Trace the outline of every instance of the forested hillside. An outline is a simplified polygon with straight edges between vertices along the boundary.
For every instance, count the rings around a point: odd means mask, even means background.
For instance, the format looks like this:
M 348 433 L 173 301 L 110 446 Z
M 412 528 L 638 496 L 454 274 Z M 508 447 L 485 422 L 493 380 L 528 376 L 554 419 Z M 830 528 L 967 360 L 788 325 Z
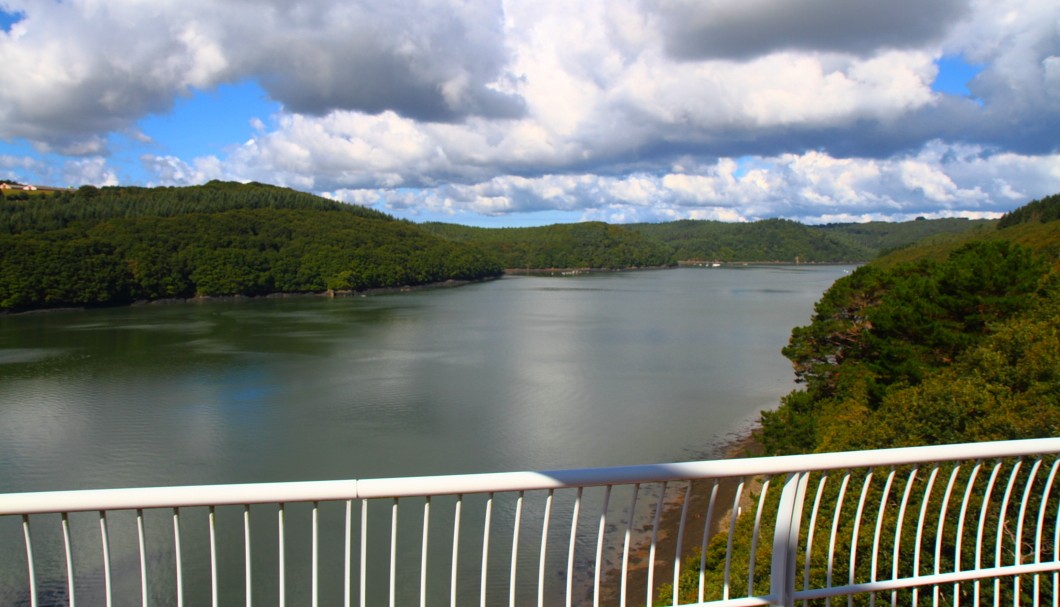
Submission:
M 900 251 L 862 267 L 834 284 L 816 305 L 811 324 L 794 329 L 785 353 L 803 387 L 789 394 L 775 411 L 762 412 L 759 439 L 767 455 L 773 455 L 1060 436 L 1060 195 L 1033 202 L 1001 219 L 995 228 L 964 237 Z M 973 562 L 979 549 L 1014 559 L 1011 538 L 953 543 L 959 509 L 953 506 L 942 521 L 936 512 L 922 531 L 912 532 L 916 517 L 907 517 L 905 534 L 885 540 L 904 554 L 918 554 L 918 546 L 943 545 L 935 571 L 953 571 L 956 554 L 966 563 Z M 859 521 L 879 518 L 893 531 L 903 482 L 925 483 L 902 472 L 889 493 L 865 471 L 856 471 L 849 483 L 866 487 L 865 509 L 836 511 L 832 522 L 837 554 L 849 554 Z M 704 556 L 704 574 L 715 595 L 729 574 L 725 533 L 717 535 Z M 734 539 L 733 579 L 745 575 L 754 533 L 752 516 L 739 518 Z M 1029 583 L 1022 587 L 984 585 L 984 593 L 1002 604 L 1035 603 Z M 699 566 L 695 562 L 684 568 L 678 589 L 684 600 L 694 598 L 699 584 Z M 874 555 L 865 541 L 857 550 L 857 579 L 868 579 Z M 808 575 L 819 588 L 832 573 L 831 564 L 812 563 Z M 998 507 L 983 508 L 981 495 L 972 495 L 974 512 L 989 512 L 988 526 L 997 526 Z M 967 584 L 951 587 L 964 601 L 973 602 L 980 589 Z M 836 564 L 835 579 L 854 579 L 846 563 Z M 672 587 L 665 585 L 657 604 L 671 605 Z M 954 482 L 958 469 L 944 467 L 938 477 Z M 828 485 L 823 503 L 837 500 L 835 483 Z M 771 537 L 772 521 L 762 521 L 761 537 Z M 909 593 L 897 593 L 898 604 L 915 604 Z M 1025 506 L 1038 513 L 1041 504 L 1033 495 Z M 767 592 L 766 581 L 756 580 L 756 592 Z M 767 509 L 775 506 L 779 492 L 773 491 Z M 1025 471 L 1019 477 L 1030 486 L 1031 478 Z M 971 483 L 968 471 L 962 471 L 962 482 Z M 933 498 L 941 500 L 941 479 Z M 1012 465 L 1011 479 L 1017 479 L 1018 466 Z M 768 563 L 769 553 L 755 552 Z M 991 499 L 1002 499 L 998 490 Z
M 770 219 L 751 223 L 729 223 L 714 221 L 687 220 L 654 224 L 630 224 L 628 228 L 670 246 L 678 260 L 690 260 L 781 262 L 834 262 L 867 260 L 874 256 L 871 250 L 843 237 L 819 231 L 790 220 Z
M 3 203 L 0 222 L 0 310 L 21 310 L 50 307 L 123 304 L 138 300 L 224 295 L 260 295 L 276 292 L 313 292 L 416 285 L 453 279 L 476 279 L 501 274 L 500 264 L 476 247 L 440 239 L 413 225 L 376 212 L 272 186 L 215 183 L 187 188 L 87 188 L 43 200 Z
M 930 237 L 959 234 L 979 229 L 988 229 L 993 223 L 986 221 L 972 221 L 964 219 L 941 219 L 891 223 L 877 222 L 807 226 L 789 220 L 768 219 L 750 223 L 729 223 L 716 221 L 688 220 L 650 224 L 631 224 L 626 227 L 671 247 L 677 260 L 780 262 L 832 263 L 869 260 L 886 251 L 903 247 Z
M 507 269 L 579 268 L 613 269 L 675 265 L 674 258 L 669 248 L 624 227 L 597 222 L 561 224 L 540 227 L 518 228 L 478 228 L 442 223 L 423 224 L 424 228 L 447 239 L 477 244 L 494 254 Z
M 804 388 L 790 394 L 779 409 L 763 414 L 762 439 L 769 453 L 781 453 L 1058 435 L 1060 431 L 1060 273 L 1060 196 L 1053 196 L 1018 209 L 998 222 L 997 228 L 957 241 L 900 251 L 869 264 L 835 283 L 816 305 L 811 325 L 795 329 L 785 352 Z

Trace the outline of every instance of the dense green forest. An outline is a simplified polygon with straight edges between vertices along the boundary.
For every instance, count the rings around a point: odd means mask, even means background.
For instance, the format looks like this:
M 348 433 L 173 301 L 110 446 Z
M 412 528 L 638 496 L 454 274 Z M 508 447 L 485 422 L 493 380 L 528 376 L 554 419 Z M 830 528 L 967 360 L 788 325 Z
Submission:
M 121 304 L 139 300 L 230 295 L 261 295 L 276 292 L 315 292 L 409 286 L 449 280 L 468 280 L 500 275 L 502 267 L 475 246 L 447 241 L 431 235 L 411 223 L 395 220 L 381 213 L 271 186 L 212 182 L 208 185 L 184 188 L 84 188 L 39 199 L 3 203 L 0 220 L 0 310 Z
M 816 305 L 811 324 L 795 329 L 784 353 L 791 360 L 803 388 L 790 394 L 776 411 L 763 413 L 762 440 L 770 454 L 1059 435 L 1060 431 L 1060 352 L 1057 329 L 1060 319 L 1060 196 L 1053 196 L 1015 210 L 998 222 L 998 228 L 965 240 L 897 252 L 869 264 L 835 283 Z M 914 411 L 943 405 L 943 401 L 962 405 L 946 412 Z
M 958 219 L 925 220 L 897 223 L 833 224 L 821 226 L 806 226 L 790 220 L 768 219 L 749 223 L 729 223 L 717 221 L 685 220 L 663 223 L 626 224 L 618 226 L 599 223 L 564 224 L 541 227 L 487 229 L 440 223 L 423 224 L 425 228 L 445 238 L 477 244 L 496 255 L 506 268 L 617 268 L 671 265 L 679 261 L 839 263 L 871 260 L 883 251 L 904 247 L 925 238 L 955 235 L 992 227 L 993 222 Z
M 1009 213 L 992 229 L 893 252 L 837 281 L 816 304 L 810 325 L 795 328 L 784 353 L 793 363 L 796 379 L 804 386 L 788 394 L 776 410 L 763 412 L 758 437 L 765 455 L 775 455 L 1060 436 L 1060 196 L 1050 196 Z M 955 553 L 972 562 L 971 550 L 1004 551 L 1010 560 L 1013 547 L 992 536 L 979 547 L 973 536 L 962 549 L 954 534 L 958 509 L 953 508 L 943 523 L 936 512 L 925 528 L 924 545 L 944 544 L 937 556 L 942 571 L 953 570 Z M 864 521 L 880 516 L 886 529 L 896 530 L 897 500 L 909 483 L 925 484 L 904 469 L 889 494 L 881 482 L 871 483 L 871 471 L 860 471 L 848 481 L 868 487 Z M 721 588 L 728 538 L 722 533 L 710 544 L 703 561 L 708 587 Z M 752 544 L 752 517 L 742 517 L 737 525 L 733 576 L 745 575 Z M 848 550 L 858 522 L 850 510 L 837 519 L 840 554 Z M 679 587 L 683 600 L 695 597 L 700 579 L 698 562 L 685 568 Z M 910 516 L 903 535 L 886 539 L 907 554 L 917 552 Z M 940 472 L 961 487 L 974 483 L 974 472 L 949 466 Z M 868 579 L 872 554 L 865 544 L 858 547 L 858 579 Z M 1005 473 L 1031 484 L 1030 473 L 1010 462 Z M 810 575 L 816 585 L 825 583 L 824 563 L 812 563 Z M 1007 604 L 1015 601 L 1013 584 L 1003 584 L 997 599 Z M 988 525 L 997 525 L 998 507 L 986 508 Z M 828 485 L 824 502 L 836 502 L 838 486 Z M 671 604 L 672 588 L 665 586 L 658 604 Z M 840 563 L 834 575 L 846 580 L 847 565 Z M 958 590 L 970 603 L 971 585 L 963 585 Z M 1026 602 L 1034 603 L 1027 583 L 1021 591 Z M 768 549 L 758 550 L 756 560 L 768 562 Z M 898 604 L 911 604 L 911 594 L 900 593 Z M 772 536 L 772 522 L 765 522 L 762 537 Z M 758 580 L 755 592 L 766 592 L 767 580 Z M 983 498 L 974 496 L 972 507 L 978 512 Z M 990 596 L 996 591 L 992 584 L 983 590 Z M 1037 513 L 1041 496 L 1030 505 Z M 857 604 L 868 604 L 868 597 L 858 597 Z M 1049 597 L 1052 582 L 1043 590 Z
M 790 220 L 768 219 L 750 223 L 728 223 L 716 221 L 686 220 L 655 224 L 631 224 L 626 227 L 671 247 L 677 260 L 699 260 L 726 261 L 831 263 L 871 260 L 884 251 L 901 248 L 930 237 L 958 234 L 991 226 L 992 222 L 961 219 L 920 220 L 907 222 L 877 222 L 807 226 Z
M 598 222 L 587 222 L 524 228 L 478 228 L 442 223 L 423 224 L 426 229 L 447 239 L 477 244 L 495 255 L 506 269 L 586 268 L 601 269 L 617 269 L 675 265 L 675 260 L 669 248 L 626 228 Z

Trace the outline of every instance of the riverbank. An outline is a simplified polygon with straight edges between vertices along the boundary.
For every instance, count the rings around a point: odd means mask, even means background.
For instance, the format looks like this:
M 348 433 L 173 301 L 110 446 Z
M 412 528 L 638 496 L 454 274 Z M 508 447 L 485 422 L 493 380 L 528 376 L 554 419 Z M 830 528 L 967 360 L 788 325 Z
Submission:
M 198 296 L 187 298 L 165 298 L 150 300 L 136 300 L 131 302 L 92 306 L 43 308 L 16 311 L 0 310 L 0 315 L 25 315 L 49 313 L 82 311 L 90 309 L 98 309 L 179 304 L 190 304 L 223 301 L 251 301 L 265 299 L 308 298 L 312 297 L 343 298 L 366 297 L 450 288 L 496 280 L 502 276 L 492 276 L 474 280 L 449 280 L 418 285 L 405 285 L 398 287 L 386 287 L 357 290 L 337 290 L 294 292 L 277 292 L 258 295 L 241 295 Z
M 594 274 L 641 271 L 675 269 L 677 265 L 664 265 L 660 266 L 636 266 L 616 268 L 592 268 L 588 267 L 572 268 L 508 268 L 504 270 L 504 274 L 511 275 L 554 276 L 572 276 Z
M 740 479 L 736 478 L 719 478 L 714 508 L 709 521 L 705 519 L 709 509 L 714 479 L 705 479 L 692 482 L 680 554 L 687 567 L 703 545 L 703 529 L 707 528 L 707 541 L 728 528 Z M 657 598 L 658 587 L 672 582 L 678 535 L 685 498 L 685 488 L 682 484 L 672 495 L 668 490 L 660 520 L 655 559 L 653 597 Z M 647 592 L 647 582 L 653 521 L 649 520 L 646 525 L 634 531 L 645 538 L 630 548 L 626 592 L 627 604 L 642 604 Z M 740 434 L 724 447 L 721 459 L 734 459 L 758 456 L 762 451 L 762 446 L 756 437 L 757 425 Z M 601 604 L 620 604 L 622 570 L 619 566 L 606 572 L 601 584 Z M 752 506 L 751 494 L 746 485 L 740 497 L 739 507 L 741 511 Z

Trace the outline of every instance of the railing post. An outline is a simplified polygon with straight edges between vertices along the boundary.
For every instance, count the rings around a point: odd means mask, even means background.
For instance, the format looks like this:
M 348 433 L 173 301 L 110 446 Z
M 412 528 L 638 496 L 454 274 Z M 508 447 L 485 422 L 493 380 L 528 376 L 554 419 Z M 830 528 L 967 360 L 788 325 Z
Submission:
M 770 588 L 770 604 L 792 607 L 794 603 L 794 591 L 797 550 L 803 505 L 809 476 L 809 472 L 791 472 L 785 482 L 778 507 L 773 546 Z

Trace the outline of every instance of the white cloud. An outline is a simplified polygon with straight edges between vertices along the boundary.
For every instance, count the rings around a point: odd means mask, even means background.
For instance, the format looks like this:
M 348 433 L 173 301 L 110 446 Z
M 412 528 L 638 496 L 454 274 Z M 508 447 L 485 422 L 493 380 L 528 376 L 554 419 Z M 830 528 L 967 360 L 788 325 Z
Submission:
M 456 219 L 476 214 L 490 216 L 549 211 L 579 211 L 583 220 L 604 220 L 613 222 L 658 221 L 686 218 L 749 221 L 780 216 L 810 223 L 895 218 L 905 220 L 917 217 L 995 217 L 1012 208 L 1014 199 L 1020 202 L 1053 193 L 1060 178 L 1060 155 L 1038 157 L 990 153 L 980 147 L 950 146 L 936 141 L 919 154 L 891 159 L 837 158 L 818 152 L 753 159 L 751 168 L 738 175 L 737 162 L 725 158 L 710 166 L 695 167 L 694 172 L 636 173 L 617 178 L 594 175 L 548 175 L 532 178 L 505 176 L 470 185 L 449 185 L 408 190 L 364 189 L 331 193 L 334 198 L 371 206 L 387 212 L 409 212 L 449 216 Z M 1008 175 L 1034 188 L 1016 191 Z
M 407 214 L 500 216 L 550 210 L 618 220 L 702 217 L 745 220 L 776 215 L 804 219 L 942 213 L 994 213 L 1060 188 L 1054 133 L 1060 131 L 1060 4 L 1046 0 L 869 1 L 693 0 L 470 1 L 408 0 L 384 4 L 344 0 L 210 2 L 206 0 L 72 0 L 61 2 L 6 0 L 4 7 L 27 15 L 9 34 L 0 33 L 0 62 L 11 85 L 0 90 L 0 139 L 29 140 L 41 154 L 76 163 L 91 182 L 108 181 L 118 174 L 107 155 L 111 132 L 143 145 L 137 153 L 153 184 L 192 184 L 216 178 L 276 183 Z M 225 83 L 257 81 L 282 108 L 267 122 L 253 118 L 251 137 L 214 156 L 195 159 L 161 155 L 136 127 L 139 118 L 171 109 L 175 98 Z M 942 54 L 961 56 L 985 68 L 968 86 L 982 104 L 931 91 Z M 66 175 L 66 165 L 35 170 Z

